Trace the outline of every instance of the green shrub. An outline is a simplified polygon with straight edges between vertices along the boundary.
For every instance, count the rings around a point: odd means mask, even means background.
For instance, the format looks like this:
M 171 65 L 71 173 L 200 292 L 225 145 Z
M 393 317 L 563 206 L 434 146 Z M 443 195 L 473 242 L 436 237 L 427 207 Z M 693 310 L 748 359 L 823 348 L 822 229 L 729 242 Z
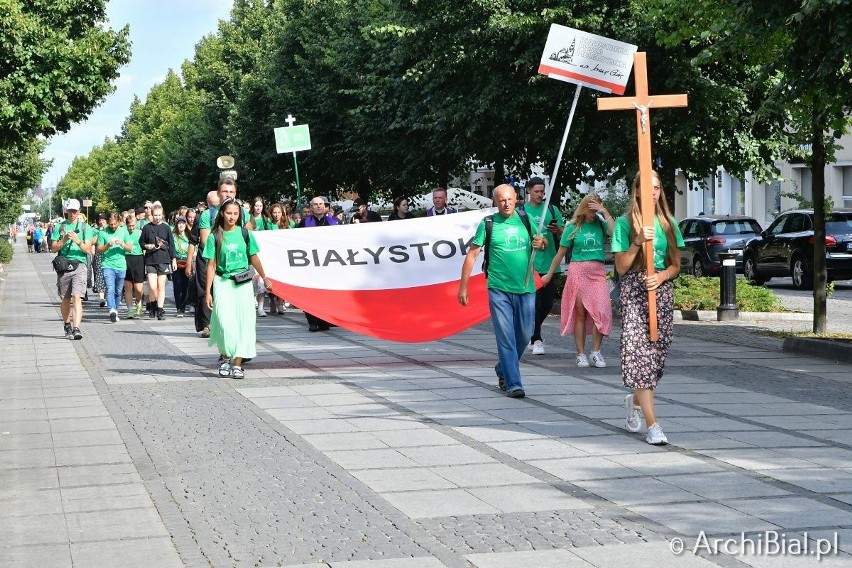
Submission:
M 4 239 L 0 239 L 0 264 L 7 264 L 11 262 L 13 251 L 13 247 L 8 241 Z
M 720 279 L 711 277 L 696 278 L 691 276 L 681 275 L 674 281 L 674 300 L 676 309 L 687 310 L 714 310 L 720 305 Z M 743 279 L 736 279 L 736 299 L 738 308 L 743 311 L 752 312 L 778 312 L 783 310 L 780 300 L 772 291 L 761 286 L 752 286 Z

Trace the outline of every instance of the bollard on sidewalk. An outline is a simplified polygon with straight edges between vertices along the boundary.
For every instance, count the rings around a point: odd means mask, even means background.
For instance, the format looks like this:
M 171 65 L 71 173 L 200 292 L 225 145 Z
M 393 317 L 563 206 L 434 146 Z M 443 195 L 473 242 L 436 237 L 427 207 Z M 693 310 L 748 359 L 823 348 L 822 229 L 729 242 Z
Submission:
M 721 260 L 720 281 L 720 304 L 717 308 L 717 321 L 731 321 L 739 319 L 739 312 L 736 300 L 736 261 L 737 253 L 726 252 L 718 254 Z

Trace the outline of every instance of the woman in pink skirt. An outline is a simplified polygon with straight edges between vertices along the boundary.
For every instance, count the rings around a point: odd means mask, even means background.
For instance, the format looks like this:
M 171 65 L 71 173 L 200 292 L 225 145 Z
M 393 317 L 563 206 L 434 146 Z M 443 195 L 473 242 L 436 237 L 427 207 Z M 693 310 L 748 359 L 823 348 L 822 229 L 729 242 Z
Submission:
M 557 267 L 570 249 L 568 274 L 562 295 L 561 314 L 561 335 L 573 333 L 577 352 L 577 366 L 585 368 L 591 365 L 600 368 L 606 367 L 606 363 L 600 351 L 603 337 L 609 335 L 612 322 L 612 311 L 604 266 L 605 254 L 604 245 L 605 235 L 612 235 L 614 220 L 597 195 L 589 194 L 582 199 L 573 216 L 572 220 L 564 230 L 559 248 L 548 272 L 542 279 L 545 285 L 550 281 Z M 592 334 L 592 348 L 588 358 L 585 353 L 586 334 Z M 597 217 L 598 212 L 604 220 Z

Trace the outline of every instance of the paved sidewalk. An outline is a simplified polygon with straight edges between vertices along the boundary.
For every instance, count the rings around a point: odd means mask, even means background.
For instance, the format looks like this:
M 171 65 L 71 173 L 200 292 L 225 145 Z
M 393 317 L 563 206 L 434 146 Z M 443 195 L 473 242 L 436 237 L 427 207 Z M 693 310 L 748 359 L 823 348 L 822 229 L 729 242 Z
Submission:
M 395 344 L 345 332 L 309 333 L 300 311 L 258 320 L 259 356 L 246 366 L 246 381 L 216 377 L 216 352 L 193 332 L 191 318 L 108 322 L 106 310 L 87 303 L 81 342 L 62 339 L 49 256 L 28 254 L 20 246 L 0 288 L 0 338 L 6 372 L 0 374 L 0 520 L 0 566 L 331 566 L 335 568 L 653 566 L 850 566 L 852 558 L 852 366 L 782 353 L 780 340 L 752 335 L 745 327 L 707 322 L 679 323 L 666 374 L 658 391 L 658 413 L 671 445 L 657 449 L 624 429 L 617 332 L 604 343 L 607 369 L 576 369 L 568 340 L 557 336 L 555 317 L 545 323 L 547 355 L 523 359 L 526 400 L 507 399 L 495 386 L 493 338 L 487 325 L 429 344 Z M 831 548 L 817 565 L 816 547 Z M 734 538 L 713 549 L 713 538 Z M 787 554 L 772 554 L 776 542 Z

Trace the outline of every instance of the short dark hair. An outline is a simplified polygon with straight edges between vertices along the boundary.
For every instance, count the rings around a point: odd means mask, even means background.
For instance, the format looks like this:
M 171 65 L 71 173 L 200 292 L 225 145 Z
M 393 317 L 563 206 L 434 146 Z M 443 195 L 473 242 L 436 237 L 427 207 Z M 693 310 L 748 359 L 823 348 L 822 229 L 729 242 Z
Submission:
M 546 185 L 545 181 L 540 177 L 536 176 L 534 176 L 527 181 L 526 186 L 528 187 L 532 187 L 536 185 Z
M 226 177 L 224 178 L 219 180 L 218 185 L 217 187 L 220 188 L 224 185 L 231 185 L 235 187 L 233 188 L 237 188 L 237 185 L 236 180 L 230 177 Z

